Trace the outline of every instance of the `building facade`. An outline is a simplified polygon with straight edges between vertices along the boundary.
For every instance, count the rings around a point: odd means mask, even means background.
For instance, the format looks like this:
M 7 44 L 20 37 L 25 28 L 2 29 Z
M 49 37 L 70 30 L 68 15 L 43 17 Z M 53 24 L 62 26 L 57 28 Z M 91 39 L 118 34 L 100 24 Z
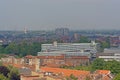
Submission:
M 38 52 L 38 55 L 42 55 L 42 53 L 46 52 L 47 53 L 48 52 L 50 54 L 49 52 L 53 53 L 56 52 L 60 52 L 64 54 L 74 53 L 72 54 L 74 54 L 86 52 L 95 53 L 99 51 L 100 47 L 100 46 L 97 42 L 96 44 L 93 40 L 91 43 L 57 43 L 56 41 L 54 42 L 52 43 L 54 44 L 42 44 L 41 46 L 41 50 L 42 48 L 41 52 Z

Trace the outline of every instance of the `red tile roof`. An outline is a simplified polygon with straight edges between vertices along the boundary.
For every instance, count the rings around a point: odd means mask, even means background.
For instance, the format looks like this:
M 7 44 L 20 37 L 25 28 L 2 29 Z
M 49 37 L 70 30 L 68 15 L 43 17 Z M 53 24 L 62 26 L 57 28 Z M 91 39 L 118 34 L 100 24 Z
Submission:
M 59 68 L 55 68 L 45 67 L 41 67 L 40 69 L 45 72 L 50 72 L 57 73 L 57 74 L 61 73 L 65 76 L 70 76 L 72 74 L 77 77 L 83 75 L 81 76 L 86 76 L 90 74 L 90 71 L 76 70 L 65 69 Z
M 44 59 L 64 59 L 64 56 L 37 56 L 37 58 Z
M 25 58 L 29 58 L 30 59 L 35 58 L 35 56 L 30 55 L 26 55 L 28 56 L 25 56 Z
M 110 71 L 108 70 L 96 70 L 96 73 L 100 74 L 104 74 L 105 75 L 110 73 Z
M 4 63 L 2 64 L 5 66 L 11 65 L 17 68 L 22 68 L 24 66 L 20 64 L 16 64 L 6 63 L 8 64 Z

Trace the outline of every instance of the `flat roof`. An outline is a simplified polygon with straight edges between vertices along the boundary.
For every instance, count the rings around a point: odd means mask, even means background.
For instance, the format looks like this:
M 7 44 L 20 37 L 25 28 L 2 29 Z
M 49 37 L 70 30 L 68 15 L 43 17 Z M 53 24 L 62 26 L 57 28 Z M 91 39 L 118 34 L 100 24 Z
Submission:
M 91 43 L 57 43 L 57 45 L 89 45 L 93 43 Z M 50 45 L 50 46 L 54 44 L 41 44 L 43 45 L 47 45 L 45 46 Z M 97 44 L 99 43 L 94 43 Z

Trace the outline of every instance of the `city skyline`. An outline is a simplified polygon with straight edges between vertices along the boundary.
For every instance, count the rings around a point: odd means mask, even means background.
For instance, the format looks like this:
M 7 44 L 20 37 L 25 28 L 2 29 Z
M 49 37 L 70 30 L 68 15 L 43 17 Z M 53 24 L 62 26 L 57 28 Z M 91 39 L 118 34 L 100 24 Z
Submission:
M 0 3 L 0 14 L 1 12 L 0 19 L 0 30 L 24 30 L 25 26 L 28 30 L 54 30 L 52 29 L 63 27 L 68 28 L 74 30 L 90 30 L 98 30 L 109 29 L 120 30 L 120 18 L 119 13 L 120 15 L 119 6 L 120 1 L 118 0 L 33 0 L 22 0 L 18 1 L 14 0 L 7 1 L 9 0 L 2 0 Z

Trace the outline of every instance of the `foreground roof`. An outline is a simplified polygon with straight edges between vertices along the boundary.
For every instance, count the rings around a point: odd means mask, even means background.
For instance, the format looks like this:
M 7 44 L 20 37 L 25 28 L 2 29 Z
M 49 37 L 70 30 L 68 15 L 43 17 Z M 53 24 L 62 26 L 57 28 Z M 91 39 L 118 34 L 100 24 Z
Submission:
M 90 73 L 90 71 L 76 70 L 64 69 L 60 68 L 56 68 L 44 67 L 39 68 L 42 70 L 40 71 L 47 72 L 52 72 L 58 74 L 63 74 L 65 76 L 70 76 L 72 74 L 77 77 L 82 75 L 85 76 L 89 75 Z

